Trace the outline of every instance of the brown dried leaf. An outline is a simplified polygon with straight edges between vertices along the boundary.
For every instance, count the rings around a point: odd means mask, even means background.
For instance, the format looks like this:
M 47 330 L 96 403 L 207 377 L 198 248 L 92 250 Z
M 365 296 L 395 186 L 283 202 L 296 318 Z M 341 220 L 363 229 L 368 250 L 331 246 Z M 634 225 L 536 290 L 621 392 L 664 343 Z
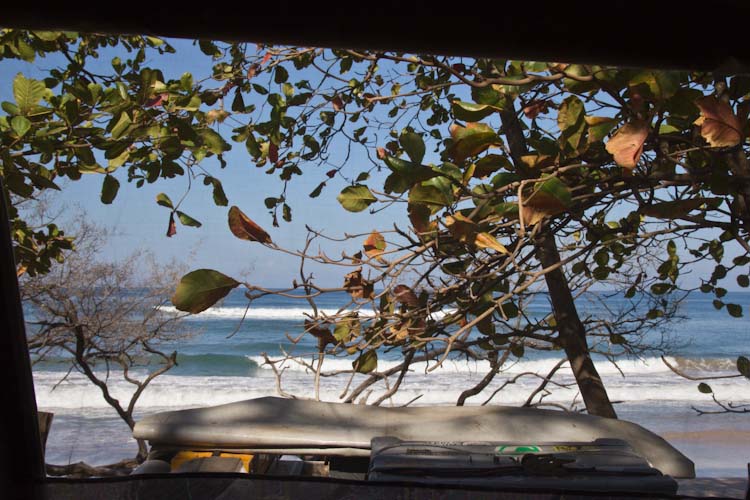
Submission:
M 411 288 L 405 285 L 398 285 L 393 289 L 393 293 L 396 300 L 397 301 L 411 307 L 419 307 L 419 300 L 416 294 L 413 292 Z
M 340 96 L 336 95 L 331 101 L 334 111 L 338 112 L 344 109 L 344 104 Z
M 206 121 L 209 125 L 215 122 L 221 123 L 231 114 L 223 109 L 211 109 L 206 114 Z
M 644 142 L 648 136 L 649 130 L 648 123 L 639 120 L 627 124 L 620 128 L 606 144 L 606 150 L 613 155 L 616 163 L 624 168 L 631 169 L 635 168 L 642 154 Z
M 362 268 L 360 267 L 344 276 L 344 287 L 351 296 L 355 299 L 374 298 L 374 287 L 372 283 L 362 277 Z
M 731 106 L 727 103 L 712 96 L 705 96 L 695 101 L 702 115 L 694 122 L 701 127 L 701 134 L 712 147 L 729 147 L 734 146 L 742 142 L 742 127 L 739 119 L 733 112 Z
M 403 320 L 393 324 L 390 328 L 390 330 L 396 341 L 401 341 L 411 336 L 415 336 L 424 333 L 426 324 L 423 317 L 413 318 L 414 319 Z
M 382 261 L 383 260 L 381 256 L 386 248 L 386 243 L 384 238 L 378 231 L 373 231 L 367 238 L 363 244 L 365 253 L 368 257 L 377 259 Z
M 234 235 L 240 239 L 251 241 L 257 241 L 263 243 L 273 243 L 268 233 L 259 226 L 248 217 L 236 206 L 232 206 L 229 211 L 228 220 L 229 228 Z
M 252 64 L 248 69 L 247 75 L 246 76 L 247 80 L 249 80 L 255 77 L 257 73 L 260 69 L 260 65 L 256 63 L 257 64 Z
M 174 212 L 170 213 L 170 214 L 167 233 L 166 234 L 167 237 L 171 237 L 176 234 L 176 226 L 174 218 Z
M 549 105 L 548 101 L 533 101 L 523 108 L 523 111 L 526 117 L 530 119 L 534 119 L 540 114 L 546 114 L 549 109 Z
M 545 210 L 541 209 L 536 209 L 535 207 L 524 205 L 522 210 L 522 214 L 523 220 L 525 225 L 533 225 L 544 219 L 548 214 Z
M 269 160 L 273 163 L 277 163 L 279 158 L 278 155 L 278 146 L 275 144 L 271 142 L 269 145 L 268 152 L 268 156 Z
M 454 238 L 460 242 L 465 243 L 470 243 L 474 242 L 475 236 L 478 231 L 478 228 L 477 224 L 459 213 L 455 213 L 446 217 L 445 222 L 446 226 Z
M 330 344 L 334 345 L 337 344 L 337 341 L 328 328 L 323 327 L 318 324 L 308 320 L 305 320 L 305 330 L 319 340 L 319 346 L 321 349 Z
M 435 230 L 435 222 L 430 220 L 430 209 L 424 205 L 414 204 L 410 203 L 407 207 L 409 219 L 415 231 L 420 235 L 429 233 Z

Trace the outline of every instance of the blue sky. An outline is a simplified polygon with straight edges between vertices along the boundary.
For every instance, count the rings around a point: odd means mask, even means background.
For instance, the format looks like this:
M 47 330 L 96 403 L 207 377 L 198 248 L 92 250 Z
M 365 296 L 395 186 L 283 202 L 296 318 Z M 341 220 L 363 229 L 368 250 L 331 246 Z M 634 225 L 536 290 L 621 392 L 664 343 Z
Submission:
M 104 258 L 119 259 L 138 248 L 152 249 L 160 258 L 187 261 L 191 268 L 214 268 L 241 280 L 264 286 L 283 287 L 298 277 L 299 259 L 263 247 L 259 244 L 238 240 L 229 233 L 226 222 L 228 207 L 218 207 L 213 203 L 210 188 L 196 182 L 180 209 L 204 223 L 200 229 L 178 225 L 176 235 L 170 239 L 165 236 L 169 211 L 155 204 L 156 194 L 165 192 L 174 200 L 179 199 L 187 187 L 188 178 L 163 179 L 139 189 L 126 181 L 126 171 L 115 172 L 122 185 L 113 205 L 103 205 L 99 199 L 102 179 L 101 175 L 88 175 L 75 182 L 66 182 L 56 201 L 67 206 L 79 205 L 91 220 L 110 228 L 118 234 L 107 243 Z M 310 164 L 303 168 L 304 175 L 295 177 L 288 187 L 287 196 L 293 211 L 293 223 L 285 223 L 279 216 L 280 228 L 274 228 L 263 199 L 280 194 L 282 184 L 277 176 L 267 175 L 252 162 L 242 144 L 232 143 L 233 150 L 224 155 L 228 165 L 223 171 L 212 158 L 204 162 L 206 169 L 221 180 L 230 204 L 239 206 L 245 213 L 266 229 L 278 245 L 290 249 L 302 249 L 307 225 L 333 236 L 390 228 L 396 223 L 405 228 L 409 225 L 402 204 L 374 214 L 346 212 L 334 198 L 347 183 L 338 177 L 330 181 L 320 197 L 312 199 L 307 196 L 325 178 L 326 167 Z M 211 74 L 211 62 L 188 40 L 170 40 L 177 50 L 177 54 L 155 55 L 146 64 L 162 69 L 167 79 L 178 78 L 185 71 L 191 72 L 197 81 Z M 56 65 L 55 57 L 28 63 L 13 61 L 0 61 L 0 100 L 12 100 L 12 79 L 19 71 L 30 77 L 41 77 L 46 69 Z M 333 266 L 308 267 L 324 286 L 339 286 L 346 271 Z M 350 177 L 370 168 L 372 163 L 356 147 L 345 169 Z M 695 284 L 698 277 L 709 275 L 712 264 L 708 263 L 693 270 L 686 283 Z M 102 52 L 99 63 L 109 71 L 111 57 L 122 54 L 110 50 Z M 343 247 L 329 244 L 325 249 L 332 256 L 339 255 Z M 344 247 L 350 254 L 358 251 L 362 238 Z M 219 132 L 229 137 L 232 124 L 217 124 Z M 730 289 L 738 289 L 732 278 L 724 284 Z M 425 162 L 439 161 L 428 152 Z
M 139 188 L 128 182 L 125 169 L 114 173 L 122 185 L 112 205 L 103 205 L 99 199 L 102 180 L 100 174 L 86 175 L 79 181 L 63 181 L 64 188 L 54 200 L 67 206 L 80 206 L 91 220 L 110 228 L 117 233 L 106 246 L 105 258 L 120 259 L 137 248 L 153 249 L 161 259 L 189 259 L 190 268 L 214 268 L 239 279 L 263 286 L 283 287 L 299 276 L 299 261 L 294 257 L 275 252 L 260 245 L 234 238 L 227 228 L 228 207 L 216 207 L 210 188 L 196 181 L 181 209 L 202 222 L 201 229 L 177 225 L 177 235 L 166 238 L 169 210 L 155 203 L 156 194 L 166 192 L 174 202 L 185 192 L 189 180 L 184 176 L 173 179 L 162 179 Z M 303 249 L 307 225 L 335 237 L 345 233 L 361 233 L 377 228 L 392 228 L 394 221 L 406 229 L 408 222 L 402 207 L 392 207 L 376 214 L 345 212 L 335 197 L 347 184 L 342 178 L 332 179 L 319 197 L 312 199 L 308 195 L 326 176 L 324 166 L 308 164 L 302 176 L 295 177 L 287 189 L 287 198 L 293 210 L 293 222 L 287 223 L 279 218 L 280 227 L 274 228 L 263 199 L 280 194 L 282 184 L 278 177 L 265 174 L 264 169 L 256 167 L 242 145 L 230 141 L 234 149 L 224 155 L 228 165 L 223 171 L 213 159 L 204 160 L 203 166 L 221 180 L 230 205 L 236 205 L 265 229 L 279 246 L 291 249 Z M 177 78 L 187 70 L 197 79 L 211 75 L 211 61 L 187 40 L 170 40 L 178 52 L 149 60 L 145 63 L 162 69 L 166 79 Z M 57 62 L 53 57 L 30 62 L 0 61 L 0 100 L 12 101 L 12 80 L 19 71 L 28 77 L 40 77 Z M 338 286 L 347 271 L 331 266 L 307 266 L 327 286 Z M 369 169 L 372 164 L 359 152 L 355 152 L 347 168 L 349 174 Z M 217 131 L 229 137 L 232 124 L 217 124 Z M 109 67 L 109 62 L 116 52 L 102 53 L 100 60 L 103 66 Z M 347 252 L 353 253 L 360 249 L 362 238 L 347 247 Z M 342 246 L 326 248 L 334 256 L 340 255 Z

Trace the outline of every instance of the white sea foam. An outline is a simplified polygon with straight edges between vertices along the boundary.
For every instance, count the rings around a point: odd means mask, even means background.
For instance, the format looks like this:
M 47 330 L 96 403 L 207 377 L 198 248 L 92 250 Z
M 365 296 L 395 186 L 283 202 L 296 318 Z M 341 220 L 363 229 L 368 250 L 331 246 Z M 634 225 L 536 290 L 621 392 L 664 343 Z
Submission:
M 276 381 L 271 369 L 258 371 L 254 377 L 188 376 L 164 375 L 155 379 L 142 396 L 138 404 L 139 411 L 150 411 L 222 404 L 240 400 L 276 394 Z M 625 377 L 605 363 L 599 363 L 598 367 L 612 400 L 640 403 L 672 401 L 687 405 L 698 404 L 711 404 L 710 397 L 697 391 L 695 382 L 682 379 L 660 367 L 653 358 L 650 364 L 633 362 L 630 366 L 622 366 Z M 420 395 L 419 404 L 454 404 L 463 390 L 477 384 L 487 372 L 484 364 L 450 361 L 431 373 L 425 375 L 424 364 L 414 366 L 393 400 L 394 404 L 404 403 Z M 53 389 L 62 375 L 58 372 L 40 372 L 35 374 L 36 395 L 40 408 L 54 408 L 83 411 L 107 407 L 98 390 L 80 374 L 71 374 L 66 381 Z M 555 361 L 549 360 L 519 362 L 506 373 L 502 373 L 477 397 L 470 399 L 469 403 L 481 403 L 504 382 L 523 372 L 546 374 Z M 533 376 L 523 376 L 515 383 L 507 386 L 494 400 L 497 404 L 521 404 L 541 380 Z M 290 365 L 282 378 L 284 390 L 300 397 L 313 397 L 313 376 Z M 743 380 L 725 379 L 711 381 L 711 386 L 717 395 L 732 399 L 736 403 L 750 402 L 750 385 Z M 338 401 L 349 377 L 345 376 L 323 378 L 321 382 L 321 398 L 327 401 Z M 544 401 L 568 403 L 577 393 L 577 387 L 568 388 L 554 387 L 551 395 Z M 114 396 L 127 401 L 133 385 L 113 378 L 110 383 Z M 326 369 L 351 369 L 351 360 L 332 360 L 324 365 Z M 560 383 L 573 383 L 573 378 L 569 368 L 561 371 L 554 380 Z M 387 389 L 381 381 L 373 387 L 372 401 Z M 392 361 L 380 361 L 378 368 L 382 371 L 396 364 Z M 358 374 L 353 381 L 353 387 L 365 378 Z
M 314 313 L 311 307 L 260 307 L 228 306 L 226 307 L 212 307 L 198 314 L 186 317 L 190 320 L 223 319 L 246 319 L 298 321 L 302 322 Z M 334 316 L 343 312 L 333 308 L 318 308 L 318 314 L 324 316 Z M 375 316 L 373 310 L 364 308 L 358 311 L 360 317 L 366 318 Z M 430 316 L 434 319 L 439 319 L 453 310 L 433 312 Z M 168 313 L 179 313 L 174 306 L 164 306 L 160 309 Z

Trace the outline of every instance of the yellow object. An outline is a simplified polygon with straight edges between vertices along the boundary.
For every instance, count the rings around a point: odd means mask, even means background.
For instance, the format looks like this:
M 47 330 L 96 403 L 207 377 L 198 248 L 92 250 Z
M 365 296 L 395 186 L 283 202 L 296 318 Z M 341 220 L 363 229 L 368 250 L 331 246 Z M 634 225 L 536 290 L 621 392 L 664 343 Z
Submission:
M 250 466 L 253 460 L 253 455 L 249 454 L 243 454 L 223 452 L 218 456 L 233 458 L 237 458 L 241 460 L 245 468 L 246 472 L 251 472 Z
M 194 459 L 205 458 L 215 456 L 240 459 L 245 468 L 246 472 L 250 472 L 250 466 L 254 456 L 250 454 L 244 454 L 224 452 L 200 451 L 180 451 L 175 454 L 170 463 L 171 471 L 175 471 L 183 464 Z
M 179 451 L 172 459 L 170 464 L 172 472 L 176 470 L 184 463 L 197 458 L 211 457 L 214 453 L 210 451 L 201 452 L 187 451 Z

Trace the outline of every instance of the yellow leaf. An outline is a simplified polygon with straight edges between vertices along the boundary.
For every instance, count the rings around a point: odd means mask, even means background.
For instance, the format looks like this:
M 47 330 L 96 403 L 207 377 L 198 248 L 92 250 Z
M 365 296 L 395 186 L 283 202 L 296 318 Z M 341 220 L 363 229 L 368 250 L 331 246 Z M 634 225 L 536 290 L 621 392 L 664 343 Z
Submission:
M 495 250 L 503 254 L 508 254 L 510 253 L 507 248 L 496 240 L 493 236 L 486 232 L 483 232 L 476 235 L 474 243 L 477 247 L 484 248 L 490 248 Z

